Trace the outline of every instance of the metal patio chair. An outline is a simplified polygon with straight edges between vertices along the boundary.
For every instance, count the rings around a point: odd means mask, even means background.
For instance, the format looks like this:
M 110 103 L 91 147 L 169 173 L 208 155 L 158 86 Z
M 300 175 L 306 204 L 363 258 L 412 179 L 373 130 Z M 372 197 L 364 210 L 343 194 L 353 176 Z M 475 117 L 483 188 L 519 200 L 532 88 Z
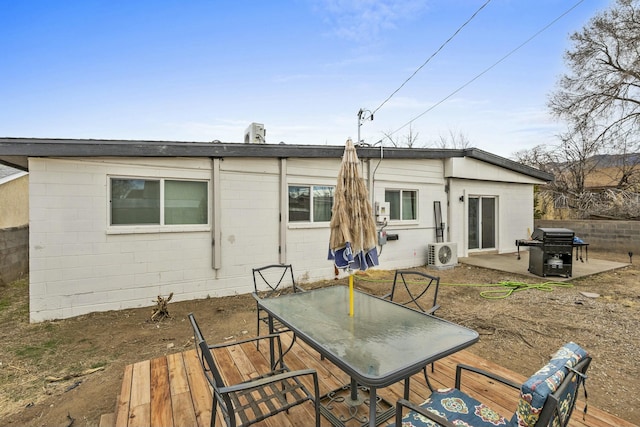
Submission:
M 440 278 L 422 272 L 410 270 L 396 270 L 392 287 L 390 292 L 382 297 L 402 305 L 419 310 L 427 314 L 434 314 L 441 306 L 437 304 L 437 300 Z M 404 289 L 404 293 L 400 288 L 400 284 Z
M 478 427 L 516 426 L 521 427 L 566 427 L 575 406 L 580 385 L 584 385 L 591 358 L 586 351 L 576 344 L 571 342 L 561 347 L 546 365 L 532 376 L 522 385 L 489 372 L 465 365 L 458 365 L 456 371 L 455 388 L 434 390 L 429 398 L 419 406 L 404 399 L 397 400 L 395 426 L 412 427 L 454 427 L 460 425 L 468 425 Z M 479 375 L 486 377 L 491 382 L 500 383 L 520 390 L 520 398 L 515 412 L 510 419 L 500 416 L 496 411 L 460 390 L 462 371 L 469 371 L 476 374 L 474 379 L 480 379 Z M 403 416 L 403 410 L 408 408 L 409 412 Z M 584 411 L 586 415 L 586 401 Z M 586 400 L 586 389 L 584 393 Z
M 396 270 L 392 287 L 390 292 L 383 296 L 384 298 L 407 307 L 424 312 L 426 314 L 433 315 L 440 307 L 437 300 L 440 278 L 422 272 L 410 270 Z M 431 387 L 429 380 L 426 365 L 424 371 L 425 380 L 428 386 Z M 431 367 L 432 373 L 435 367 L 432 362 Z
M 254 286 L 254 290 L 253 295 L 256 300 L 257 322 L 257 335 L 260 336 L 261 324 L 269 325 L 269 315 L 258 305 L 258 300 L 264 298 L 273 298 L 285 293 L 294 292 L 304 292 L 304 290 L 296 284 L 293 273 L 291 264 L 274 264 L 252 269 Z M 289 330 L 282 325 L 276 322 L 272 332 L 284 332 Z
M 194 334 L 194 339 L 199 359 L 206 378 L 212 388 L 212 400 L 211 427 L 215 427 L 217 410 L 218 405 L 228 427 L 248 426 L 294 407 L 307 401 L 313 401 L 315 412 L 315 426 L 320 427 L 319 385 L 316 371 L 312 369 L 290 371 L 286 366 L 283 360 L 282 347 L 279 334 L 268 335 L 245 340 L 214 345 L 208 345 L 192 312 L 188 315 Z M 269 361 L 272 369 L 246 381 L 234 384 L 227 384 L 224 380 L 214 354 L 216 349 L 239 345 L 264 339 L 273 340 L 277 353 L 275 358 Z M 304 377 L 308 377 L 313 383 L 313 394 L 300 380 Z

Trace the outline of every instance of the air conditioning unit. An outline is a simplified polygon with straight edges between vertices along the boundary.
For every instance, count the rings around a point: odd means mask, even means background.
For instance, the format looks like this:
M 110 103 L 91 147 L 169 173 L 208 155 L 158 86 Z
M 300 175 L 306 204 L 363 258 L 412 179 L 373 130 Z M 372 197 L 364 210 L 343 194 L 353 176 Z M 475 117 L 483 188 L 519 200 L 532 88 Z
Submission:
M 244 143 L 257 144 L 262 144 L 266 143 L 266 131 L 263 124 L 253 122 L 249 125 L 245 131 L 244 138 Z
M 451 268 L 457 265 L 457 247 L 456 243 L 446 242 L 442 242 L 438 243 L 433 243 L 428 245 L 428 265 L 440 269 Z

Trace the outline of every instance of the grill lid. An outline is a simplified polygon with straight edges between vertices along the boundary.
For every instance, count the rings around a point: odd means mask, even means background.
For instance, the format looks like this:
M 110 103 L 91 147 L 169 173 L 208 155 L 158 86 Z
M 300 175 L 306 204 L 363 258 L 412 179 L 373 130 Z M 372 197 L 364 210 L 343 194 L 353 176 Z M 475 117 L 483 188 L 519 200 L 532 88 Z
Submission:
M 531 236 L 533 240 L 544 241 L 558 241 L 562 240 L 573 241 L 574 231 L 566 228 L 536 228 L 533 232 Z

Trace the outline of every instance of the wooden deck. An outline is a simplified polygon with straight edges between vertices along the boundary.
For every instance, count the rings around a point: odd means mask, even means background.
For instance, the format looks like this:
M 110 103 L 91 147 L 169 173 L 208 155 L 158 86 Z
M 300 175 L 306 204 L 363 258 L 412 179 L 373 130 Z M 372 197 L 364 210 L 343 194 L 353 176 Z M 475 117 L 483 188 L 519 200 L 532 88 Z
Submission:
M 133 427 L 182 426 L 193 426 L 206 427 L 210 425 L 211 409 L 211 391 L 203 375 L 195 349 L 126 366 L 121 390 L 114 413 L 102 415 L 100 427 L 123 426 Z M 322 394 L 339 387 L 348 382 L 348 377 L 327 360 L 321 360 L 318 353 L 298 340 L 285 358 L 287 365 L 292 369 L 313 368 L 317 370 Z M 257 352 L 255 345 L 235 346 L 216 355 L 228 368 L 223 374 L 229 378 L 250 378 L 267 366 L 268 349 Z M 435 371 L 429 376 L 435 387 L 453 387 L 456 363 L 464 363 L 484 368 L 522 383 L 525 378 L 464 350 L 435 363 Z M 497 385 L 483 379 L 464 376 L 463 381 L 463 390 L 477 397 L 509 418 L 515 409 L 517 395 L 513 389 Z M 583 402 L 579 401 L 572 417 L 570 427 L 631 427 L 635 425 L 611 415 L 590 405 L 583 422 Z M 294 408 L 287 414 L 281 414 L 254 425 L 277 427 L 313 425 L 313 405 L 309 403 Z M 421 372 L 411 379 L 410 401 L 423 402 L 430 395 Z M 403 393 L 403 383 L 399 383 L 379 391 L 378 395 L 394 403 Z M 288 335 L 283 335 L 283 343 L 289 343 L 292 338 Z M 328 420 L 322 417 L 322 426 L 331 426 Z M 224 421 L 218 417 L 217 426 L 225 426 Z M 348 425 L 360 425 L 351 421 Z

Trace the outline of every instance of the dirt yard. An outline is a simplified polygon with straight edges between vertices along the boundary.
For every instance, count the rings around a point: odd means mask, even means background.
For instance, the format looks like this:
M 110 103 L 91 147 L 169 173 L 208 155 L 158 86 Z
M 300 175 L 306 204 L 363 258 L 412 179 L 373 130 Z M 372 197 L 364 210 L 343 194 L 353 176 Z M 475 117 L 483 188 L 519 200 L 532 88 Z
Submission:
M 192 348 L 193 343 L 186 315 L 193 310 L 212 343 L 255 333 L 255 303 L 249 295 L 168 304 L 171 318 L 158 322 L 151 321 L 152 308 L 135 309 L 86 315 L 71 319 L 33 324 L 28 323 L 27 280 L 0 287 L 0 426 L 96 426 L 102 413 L 114 412 L 125 365 L 130 363 Z M 477 330 L 482 338 L 469 351 L 528 376 L 545 363 L 549 356 L 564 342 L 575 341 L 590 351 L 594 358 L 587 383 L 590 403 L 639 425 L 640 368 L 637 360 L 640 349 L 640 267 L 635 264 L 619 270 L 572 281 L 570 287 L 552 287 L 547 291 L 532 289 L 516 292 L 503 298 L 489 299 L 480 294 L 484 291 L 502 288 L 485 286 L 506 281 L 540 283 L 551 278 L 537 280 L 506 273 L 462 265 L 450 270 L 427 270 L 441 277 L 439 316 Z M 367 274 L 356 276 L 356 287 L 381 295 L 389 288 L 392 272 L 371 269 Z M 589 257 L 629 262 L 627 254 L 605 254 L 592 251 Z M 333 285 L 335 280 L 320 283 L 304 284 L 306 288 Z M 581 292 L 600 294 L 597 298 L 585 296 Z

